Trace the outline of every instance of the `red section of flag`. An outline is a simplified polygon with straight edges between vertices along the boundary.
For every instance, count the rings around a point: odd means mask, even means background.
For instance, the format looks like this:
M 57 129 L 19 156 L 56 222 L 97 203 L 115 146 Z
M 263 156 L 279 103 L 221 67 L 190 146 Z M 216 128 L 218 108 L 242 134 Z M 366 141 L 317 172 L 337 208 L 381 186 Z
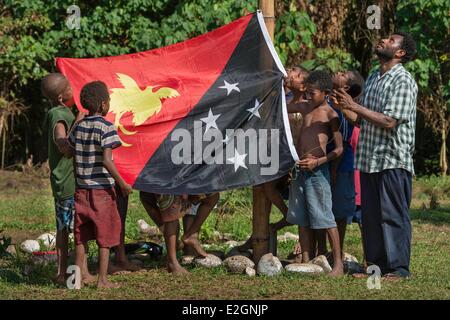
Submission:
M 156 93 L 162 88 L 170 88 L 179 94 L 168 98 L 161 98 L 162 105 L 159 112 L 146 118 L 140 125 L 134 125 L 138 119 L 129 111 L 124 113 L 119 122 L 124 126 L 124 132 L 130 131 L 136 134 L 125 134 L 119 129 L 119 134 L 122 140 L 131 146 L 123 146 L 114 150 L 114 160 L 119 171 L 123 177 L 128 183 L 133 184 L 144 166 L 162 142 L 181 119 L 185 117 L 194 107 L 205 93 L 220 75 L 237 45 L 253 15 L 248 15 L 227 25 L 208 33 L 186 41 L 166 47 L 132 54 L 110 57 L 82 59 L 66 58 L 56 58 L 57 68 L 69 79 L 73 89 L 76 104 L 80 108 L 79 94 L 83 86 L 89 82 L 99 80 L 105 82 L 109 89 L 124 88 L 123 81 L 119 81 L 119 74 L 126 75 L 121 79 L 132 79 L 131 83 L 136 83 L 143 94 L 149 90 Z M 110 111 L 106 118 L 113 123 L 118 115 Z M 166 92 L 161 89 L 160 93 Z

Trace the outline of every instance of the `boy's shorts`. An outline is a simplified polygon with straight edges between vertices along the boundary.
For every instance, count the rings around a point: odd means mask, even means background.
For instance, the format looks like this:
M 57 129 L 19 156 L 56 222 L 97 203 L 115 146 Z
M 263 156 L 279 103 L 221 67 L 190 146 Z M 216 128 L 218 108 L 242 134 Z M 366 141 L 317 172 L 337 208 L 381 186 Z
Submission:
M 163 223 L 171 222 L 179 219 L 183 217 L 187 212 L 190 208 L 190 202 L 182 198 L 182 196 L 174 195 L 157 194 L 156 197 L 157 205 L 160 211 L 161 215 L 161 219 Z
M 332 203 L 329 172 L 327 163 L 320 166 L 313 171 L 309 171 L 301 170 L 296 167 L 290 187 L 289 200 L 289 207 L 286 219 L 289 223 L 295 224 L 304 227 L 308 227 L 312 229 L 326 229 L 336 227 L 336 223 L 332 211 Z
M 119 245 L 120 241 L 121 227 L 121 220 L 117 208 L 115 191 L 112 187 L 107 189 L 77 189 L 75 193 L 75 230 L 74 228 L 75 241 L 77 245 L 92 240 L 96 240 L 99 247 L 104 248 L 110 248 Z
M 75 204 L 73 195 L 71 197 L 62 200 L 54 198 L 55 208 L 55 214 L 57 231 L 61 231 L 65 230 L 72 233 L 74 226 Z
M 354 214 L 355 208 L 355 196 L 354 175 L 353 171 L 349 172 L 337 172 L 336 183 L 332 188 L 332 210 L 336 221 L 342 220 L 346 220 Z
M 347 224 L 351 224 L 352 222 L 357 223 L 360 225 L 362 224 L 361 213 L 361 206 L 357 205 L 355 210 L 352 216 L 348 217 L 347 220 Z

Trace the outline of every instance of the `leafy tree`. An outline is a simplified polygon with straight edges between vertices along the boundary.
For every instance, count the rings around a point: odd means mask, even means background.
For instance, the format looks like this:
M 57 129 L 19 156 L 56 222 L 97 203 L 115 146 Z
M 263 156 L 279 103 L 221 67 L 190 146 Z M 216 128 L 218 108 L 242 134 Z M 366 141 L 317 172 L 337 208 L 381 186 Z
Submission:
M 412 34 L 417 43 L 417 58 L 409 64 L 408 68 L 414 75 L 417 80 L 419 88 L 418 110 L 423 113 L 426 123 L 439 136 L 441 145 L 439 164 L 442 176 L 448 172 L 447 149 L 446 145 L 449 131 L 450 111 L 450 80 L 449 76 L 450 56 L 449 50 L 450 10 L 450 2 L 443 0 L 403 0 L 398 2 L 397 11 L 397 22 L 400 28 Z

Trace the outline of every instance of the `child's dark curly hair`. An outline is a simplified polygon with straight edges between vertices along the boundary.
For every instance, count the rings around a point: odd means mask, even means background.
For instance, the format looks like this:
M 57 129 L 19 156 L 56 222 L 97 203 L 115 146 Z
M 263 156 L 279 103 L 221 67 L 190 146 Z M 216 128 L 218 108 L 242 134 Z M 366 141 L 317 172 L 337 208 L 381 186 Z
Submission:
M 328 72 L 321 70 L 316 70 L 311 72 L 310 72 L 308 77 L 307 77 L 305 81 L 305 85 L 308 84 L 317 85 L 321 91 L 330 92 L 331 92 L 332 88 L 333 88 L 333 84 L 331 76 Z
M 93 81 L 83 86 L 83 87 L 80 93 L 80 101 L 83 107 L 92 113 L 97 113 L 101 111 L 102 102 L 108 101 L 109 97 L 109 92 L 107 87 L 104 82 L 100 81 Z
M 356 70 L 350 70 L 346 73 L 349 75 L 347 84 L 349 87 L 348 92 L 352 98 L 359 96 L 362 92 L 364 85 L 364 79 L 360 73 Z

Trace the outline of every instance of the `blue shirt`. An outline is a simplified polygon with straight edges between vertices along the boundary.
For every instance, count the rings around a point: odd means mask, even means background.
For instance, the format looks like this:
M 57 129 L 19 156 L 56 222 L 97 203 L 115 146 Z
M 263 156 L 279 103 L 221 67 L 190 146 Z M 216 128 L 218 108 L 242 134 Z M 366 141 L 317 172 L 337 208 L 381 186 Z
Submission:
M 341 160 L 337 170 L 339 172 L 349 172 L 354 171 L 354 153 L 352 147 L 350 146 L 351 136 L 352 138 L 353 127 L 346 119 L 340 110 L 335 109 L 331 100 L 329 98 L 327 101 L 331 108 L 338 114 L 339 120 L 339 130 L 342 135 L 343 139 L 343 148 L 344 148 Z M 327 145 L 327 152 L 331 152 L 335 148 L 335 144 L 332 142 Z

